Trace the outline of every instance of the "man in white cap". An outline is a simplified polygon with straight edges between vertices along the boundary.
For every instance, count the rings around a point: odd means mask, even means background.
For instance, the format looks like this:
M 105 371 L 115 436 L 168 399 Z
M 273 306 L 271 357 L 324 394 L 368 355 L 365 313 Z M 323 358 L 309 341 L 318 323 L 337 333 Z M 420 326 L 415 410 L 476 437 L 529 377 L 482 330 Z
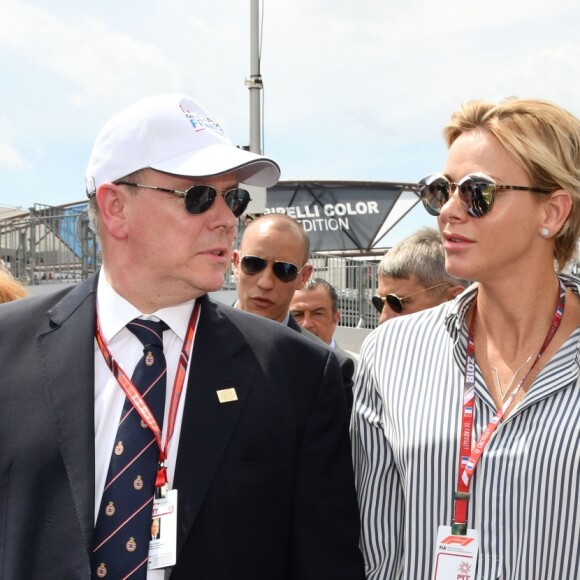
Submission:
M 359 523 L 349 447 L 346 411 L 341 391 L 339 366 L 329 350 L 283 327 L 213 301 L 206 294 L 220 288 L 230 259 L 237 220 L 248 204 L 249 195 L 241 183 L 270 187 L 280 178 L 276 162 L 234 147 L 211 115 L 186 95 L 167 94 L 141 100 L 109 120 L 96 139 L 86 173 L 90 217 L 101 243 L 103 266 L 98 274 L 70 290 L 3 305 L 0 314 L 0 567 L 2 579 L 87 578 L 265 580 L 364 579 L 363 563 L 358 547 Z M 150 545 L 151 518 L 159 518 L 163 534 Z

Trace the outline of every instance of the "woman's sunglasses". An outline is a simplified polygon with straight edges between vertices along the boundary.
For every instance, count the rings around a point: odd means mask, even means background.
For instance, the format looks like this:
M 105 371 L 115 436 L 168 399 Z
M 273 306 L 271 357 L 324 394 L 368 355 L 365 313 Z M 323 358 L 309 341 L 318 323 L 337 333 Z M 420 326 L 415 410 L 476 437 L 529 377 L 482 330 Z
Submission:
M 484 217 L 491 209 L 497 192 L 503 190 L 531 191 L 541 193 L 551 193 L 551 190 L 536 187 L 532 187 L 496 184 L 492 178 L 482 173 L 469 174 L 456 183 L 449 181 L 445 175 L 438 173 L 433 173 L 422 179 L 419 183 L 419 195 L 428 213 L 435 216 L 439 215 L 442 207 L 456 190 L 469 215 L 476 217 Z
M 400 297 L 395 294 L 389 294 L 384 297 L 376 295 L 371 298 L 372 303 L 379 313 L 382 313 L 385 303 L 396 313 L 399 314 L 403 311 L 405 302 L 407 302 L 409 298 L 447 284 L 449 283 L 444 282 L 408 295 L 404 297 Z
M 242 257 L 240 264 L 242 272 L 247 275 L 252 276 L 261 272 L 266 268 L 268 263 L 272 264 L 272 269 L 276 277 L 282 282 L 287 283 L 294 281 L 300 271 L 296 265 L 289 262 L 269 260 L 255 256 L 248 256 L 250 255 Z
M 177 195 L 184 199 L 185 207 L 187 212 L 192 215 L 199 215 L 209 210 L 215 201 L 218 194 L 223 195 L 225 203 L 236 217 L 242 215 L 251 200 L 249 192 L 244 189 L 236 188 L 221 192 L 211 186 L 205 185 L 195 185 L 184 191 L 175 190 L 166 188 L 139 184 L 122 181 L 117 181 L 116 184 L 145 188 Z

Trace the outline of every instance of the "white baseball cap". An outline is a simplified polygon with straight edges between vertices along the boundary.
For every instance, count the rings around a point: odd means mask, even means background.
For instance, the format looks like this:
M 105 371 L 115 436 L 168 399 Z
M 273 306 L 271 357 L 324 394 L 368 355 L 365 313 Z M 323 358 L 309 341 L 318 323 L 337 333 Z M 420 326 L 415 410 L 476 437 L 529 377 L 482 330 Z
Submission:
M 265 187 L 274 185 L 280 179 L 280 169 L 275 161 L 237 147 L 232 144 L 215 118 L 195 101 L 184 94 L 171 93 L 144 98 L 123 110 L 108 121 L 98 135 L 93 147 L 86 172 L 86 192 L 90 198 L 102 183 L 113 182 L 141 169 L 148 168 L 185 177 L 207 177 L 235 171 L 240 182 Z

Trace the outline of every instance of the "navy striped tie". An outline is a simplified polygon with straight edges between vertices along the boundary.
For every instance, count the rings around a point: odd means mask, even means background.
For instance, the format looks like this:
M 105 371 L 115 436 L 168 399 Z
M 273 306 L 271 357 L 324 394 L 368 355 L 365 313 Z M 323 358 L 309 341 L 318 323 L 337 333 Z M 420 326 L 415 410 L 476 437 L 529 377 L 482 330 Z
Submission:
M 92 566 L 92 578 L 129 579 L 134 580 L 146 578 L 150 527 L 159 453 L 154 435 L 133 407 L 130 401 L 126 398 L 116 437 L 94 534 Z M 144 345 L 143 354 L 134 371 L 132 381 L 148 405 L 158 424 L 162 429 L 165 402 L 166 380 L 166 364 L 163 348 L 162 335 L 168 327 L 163 321 L 135 319 L 126 326 Z

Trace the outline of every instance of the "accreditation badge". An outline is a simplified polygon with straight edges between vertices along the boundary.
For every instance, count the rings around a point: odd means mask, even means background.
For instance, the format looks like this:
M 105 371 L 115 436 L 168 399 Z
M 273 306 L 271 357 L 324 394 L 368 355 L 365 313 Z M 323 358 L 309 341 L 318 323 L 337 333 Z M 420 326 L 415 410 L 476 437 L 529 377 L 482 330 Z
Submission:
M 165 497 L 154 499 L 151 524 L 151 538 L 149 544 L 148 565 L 148 569 L 156 569 L 174 566 L 176 562 L 177 513 L 177 490 L 169 490 Z
M 438 530 L 435 555 L 433 580 L 474 580 L 476 576 L 479 543 L 477 530 L 472 529 L 468 529 L 465 535 L 453 535 L 451 532 L 451 527 L 440 525 Z

